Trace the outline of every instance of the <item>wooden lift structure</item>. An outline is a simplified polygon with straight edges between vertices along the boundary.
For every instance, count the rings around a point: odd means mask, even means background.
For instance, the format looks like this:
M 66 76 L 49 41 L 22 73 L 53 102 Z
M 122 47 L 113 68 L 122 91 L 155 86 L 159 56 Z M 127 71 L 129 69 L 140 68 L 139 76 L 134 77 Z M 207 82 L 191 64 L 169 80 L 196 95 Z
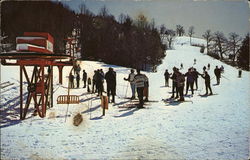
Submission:
M 62 83 L 62 70 L 64 66 L 73 66 L 74 61 L 70 55 L 49 54 L 34 52 L 11 52 L 7 53 L 0 53 L 1 64 L 11 66 L 20 66 L 20 118 L 21 120 L 25 119 L 26 115 L 29 110 L 32 99 L 34 102 L 34 107 L 35 111 L 42 118 L 46 116 L 46 109 L 53 107 L 53 66 L 57 66 L 59 70 L 59 83 L 63 84 Z M 27 88 L 28 94 L 26 99 L 23 95 L 23 87 L 24 78 L 29 86 Z M 27 67 L 32 67 L 32 73 L 30 76 L 27 72 Z M 26 101 L 24 106 L 23 103 L 24 101 Z

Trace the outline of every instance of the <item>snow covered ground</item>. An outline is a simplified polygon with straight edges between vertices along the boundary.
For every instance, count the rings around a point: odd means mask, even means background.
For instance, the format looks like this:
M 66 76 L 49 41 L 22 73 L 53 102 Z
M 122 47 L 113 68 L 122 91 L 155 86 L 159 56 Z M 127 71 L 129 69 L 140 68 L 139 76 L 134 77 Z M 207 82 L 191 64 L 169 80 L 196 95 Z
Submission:
M 128 99 L 124 99 L 128 83 L 122 79 L 128 76 L 130 69 L 98 62 L 86 61 L 81 61 L 81 68 L 86 70 L 89 76 L 93 77 L 93 70 L 101 68 L 106 72 L 112 66 L 117 73 L 117 92 L 116 105 L 110 104 L 105 116 L 101 117 L 100 99 L 93 94 L 87 94 L 86 88 L 73 89 L 69 92 L 80 96 L 80 105 L 70 105 L 66 123 L 65 118 L 67 106 L 56 104 L 56 97 L 62 94 L 67 94 L 67 77 L 70 67 L 65 68 L 63 85 L 55 84 L 59 81 L 55 70 L 54 87 L 55 91 L 54 98 L 54 107 L 47 110 L 47 116 L 43 118 L 31 116 L 31 112 L 24 121 L 19 121 L 19 67 L 1 66 L 1 82 L 9 81 L 16 84 L 2 91 L 1 96 L 1 159 L 196 159 L 244 160 L 249 158 L 250 108 L 249 84 L 250 76 L 249 72 L 243 71 L 242 78 L 238 78 L 238 70 L 219 61 L 200 53 L 200 49 L 189 45 L 189 37 L 180 37 L 175 40 L 174 50 L 167 50 L 166 57 L 156 73 L 144 73 L 150 78 L 149 99 L 154 101 L 141 110 L 135 109 L 117 108 L 124 103 L 130 103 Z M 201 73 L 204 65 L 210 63 L 211 67 L 209 71 L 213 92 L 217 95 L 206 97 L 200 97 L 199 94 L 205 94 L 204 79 L 199 78 L 199 88 L 192 97 L 184 97 L 190 102 L 167 104 L 161 100 L 170 97 L 172 88 L 164 87 L 164 73 L 167 68 L 171 73 L 173 66 L 179 67 L 182 62 L 184 67 L 180 72 L 185 73 L 189 67 L 194 66 Z M 226 68 L 220 85 L 212 85 L 216 83 L 213 71 L 216 65 Z M 80 112 L 84 119 L 79 127 L 73 126 L 73 116 Z M 198 39 L 192 39 L 192 43 L 205 43 L 205 41 Z M 131 96 L 129 86 L 126 96 Z M 198 61 L 194 64 L 194 57 Z

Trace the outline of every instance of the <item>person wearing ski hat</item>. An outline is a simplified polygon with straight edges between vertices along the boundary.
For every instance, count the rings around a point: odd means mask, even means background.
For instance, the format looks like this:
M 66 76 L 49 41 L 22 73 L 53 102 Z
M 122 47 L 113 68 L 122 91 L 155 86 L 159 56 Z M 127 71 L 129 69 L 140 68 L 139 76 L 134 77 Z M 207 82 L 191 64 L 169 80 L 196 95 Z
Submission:
M 210 90 L 210 94 L 208 95 L 213 95 L 212 88 L 211 90 L 210 77 L 209 75 L 206 70 L 204 73 L 204 75 L 201 75 L 203 79 L 204 77 L 205 81 L 206 91 L 205 95 L 209 94 L 208 93 L 208 88 Z
M 128 76 L 128 78 L 124 78 L 124 80 L 129 82 L 130 84 L 131 89 L 132 93 L 132 97 L 131 98 L 132 100 L 135 99 L 135 94 L 136 86 L 134 80 L 135 75 L 134 70 L 135 69 L 131 69 L 131 72 Z
M 194 92 L 194 89 L 193 88 L 195 79 L 194 74 L 192 71 L 192 68 L 189 68 L 187 73 L 185 73 L 186 78 L 187 76 L 186 85 L 186 94 L 185 95 L 189 94 L 188 93 L 189 86 L 190 86 L 192 94 L 193 96 Z
M 137 73 L 134 78 L 135 83 L 137 90 L 137 92 L 139 100 L 139 106 L 138 104 L 137 108 L 144 108 L 143 105 L 144 101 L 143 103 L 143 94 L 144 88 L 147 86 L 145 86 L 148 81 L 148 79 L 146 75 L 145 74 L 141 74 L 139 69 L 137 69 Z
M 216 77 L 217 83 L 218 86 L 220 84 L 221 72 L 221 71 L 218 67 L 217 65 L 215 69 L 214 68 L 214 73 Z
M 184 101 L 184 93 L 183 95 L 185 82 L 185 77 L 180 71 L 179 73 L 179 69 L 176 69 L 176 78 L 177 86 L 177 90 L 180 96 L 180 99 L 177 101 Z
M 110 101 L 110 93 L 112 96 L 112 103 L 115 103 L 116 85 L 116 72 L 112 69 L 114 68 L 109 68 L 109 71 L 105 74 L 105 78 L 107 85 L 107 93 L 109 103 Z
M 177 90 L 177 85 L 176 76 L 176 72 L 177 68 L 175 67 L 173 67 L 173 73 L 171 77 L 170 77 L 172 80 L 172 94 L 171 98 L 177 98 L 175 99 L 179 98 Z M 176 93 L 176 97 L 174 97 L 175 91 Z
M 164 74 L 165 80 L 165 86 L 168 87 L 169 87 L 169 78 L 171 74 L 169 73 L 167 69 L 166 69 Z

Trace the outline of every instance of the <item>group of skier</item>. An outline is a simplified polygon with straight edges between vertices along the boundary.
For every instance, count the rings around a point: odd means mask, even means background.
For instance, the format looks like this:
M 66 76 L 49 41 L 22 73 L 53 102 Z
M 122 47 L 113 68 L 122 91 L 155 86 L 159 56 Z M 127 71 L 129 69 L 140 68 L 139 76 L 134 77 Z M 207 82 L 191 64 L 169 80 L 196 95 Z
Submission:
M 200 73 L 196 70 L 197 69 L 192 67 L 187 70 L 189 71 L 184 74 L 181 73 L 178 68 L 174 67 L 173 68 L 173 73 L 168 73 L 170 72 L 166 69 L 164 74 L 165 80 L 165 86 L 168 87 L 169 87 L 169 79 L 172 79 L 172 95 L 170 98 L 178 99 L 179 97 L 179 101 L 184 101 L 184 92 L 185 80 L 186 82 L 186 90 L 185 95 L 187 95 L 190 87 L 191 91 L 192 96 L 194 93 L 194 83 L 197 91 L 198 87 L 198 77 L 201 76 L 205 81 L 206 92 L 205 95 L 208 95 L 208 90 L 210 91 L 209 95 L 212 95 L 213 93 L 211 87 L 210 81 L 211 79 L 209 74 L 208 74 L 206 66 L 204 66 L 203 69 L 203 74 Z M 223 66 L 222 65 L 219 69 L 217 65 L 215 69 L 214 68 L 214 73 L 217 80 L 217 85 L 221 84 L 220 83 L 221 74 L 224 70 Z M 210 68 L 210 64 L 208 64 L 208 71 Z M 183 64 L 181 64 L 181 67 L 183 67 Z M 186 76 L 186 81 L 185 79 Z
M 164 74 L 165 78 L 165 86 L 169 88 L 169 79 L 173 80 L 172 81 L 172 94 L 171 99 L 178 99 L 178 101 L 184 101 L 184 96 L 188 95 L 189 87 L 191 90 L 191 94 L 194 95 L 194 90 L 198 90 L 198 77 L 201 76 L 205 81 L 206 92 L 205 95 L 212 95 L 213 93 L 211 87 L 210 80 L 211 80 L 210 76 L 206 70 L 211 68 L 209 63 L 208 65 L 203 67 L 203 72 L 202 74 L 197 71 L 196 68 L 191 67 L 185 74 L 181 73 L 179 69 L 173 66 L 173 72 L 170 74 L 167 68 Z M 95 70 L 91 81 L 91 77 L 87 78 L 87 74 L 84 69 L 82 72 L 82 80 L 84 84 L 83 89 L 87 86 L 88 92 L 97 93 L 97 96 L 102 96 L 104 91 L 104 82 L 106 79 L 108 101 L 114 103 L 115 103 L 116 89 L 116 73 L 113 68 L 110 67 L 108 71 L 104 74 L 102 69 Z M 138 108 L 143 108 L 144 101 L 148 101 L 148 95 L 149 79 L 145 74 L 141 74 L 140 70 L 136 70 L 137 72 L 136 74 L 134 69 L 132 69 L 127 78 L 124 78 L 124 80 L 129 82 L 132 94 L 131 100 L 135 99 L 136 91 L 138 96 L 139 101 Z M 217 81 L 217 85 L 221 84 L 220 83 L 221 74 L 224 70 L 223 66 L 219 68 L 216 66 L 214 73 L 216 77 Z M 74 68 L 77 87 L 79 89 L 80 73 L 81 69 L 79 65 Z M 74 88 L 74 77 L 71 72 L 69 78 L 70 84 L 70 88 Z M 89 88 L 92 82 L 92 92 Z M 110 101 L 110 96 L 112 96 L 112 101 Z M 194 62 L 196 63 L 196 59 Z M 183 67 L 183 63 L 181 66 Z M 184 93 L 185 90 L 185 95 Z

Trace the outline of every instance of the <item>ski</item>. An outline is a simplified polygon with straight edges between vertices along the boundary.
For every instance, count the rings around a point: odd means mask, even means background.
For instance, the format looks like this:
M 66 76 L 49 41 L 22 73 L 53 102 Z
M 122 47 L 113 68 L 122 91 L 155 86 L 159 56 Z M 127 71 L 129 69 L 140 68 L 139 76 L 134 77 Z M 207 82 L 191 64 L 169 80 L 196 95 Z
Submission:
M 180 101 L 175 99 L 163 99 L 161 100 L 167 104 L 178 104 L 186 102 L 190 102 L 193 103 L 193 101 L 189 100 Z
M 205 97 L 219 95 L 217 94 L 202 94 L 204 95 L 200 94 L 198 95 L 201 97 Z
M 6 85 L 1 85 L 0 88 L 3 89 L 12 85 L 14 85 L 14 83 L 6 83 Z

